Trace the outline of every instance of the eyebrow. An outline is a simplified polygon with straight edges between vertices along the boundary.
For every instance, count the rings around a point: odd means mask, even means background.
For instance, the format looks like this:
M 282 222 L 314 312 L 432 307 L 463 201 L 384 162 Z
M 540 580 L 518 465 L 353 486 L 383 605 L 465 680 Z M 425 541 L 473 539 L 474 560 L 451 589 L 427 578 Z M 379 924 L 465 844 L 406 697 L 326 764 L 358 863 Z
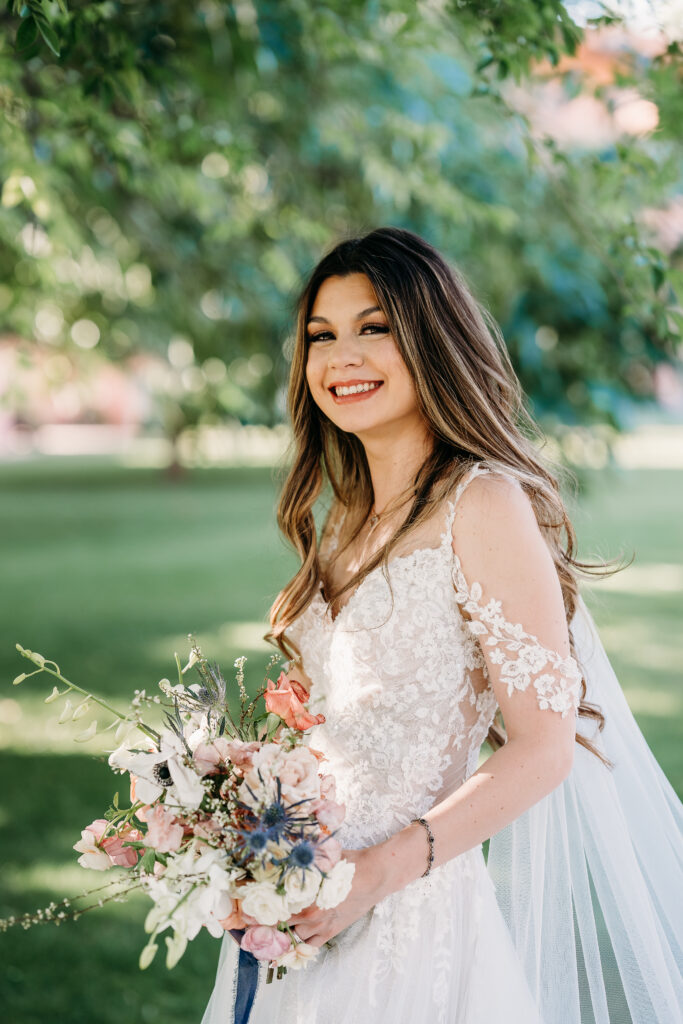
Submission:
M 356 315 L 355 320 L 359 320 L 368 315 L 375 312 L 382 312 L 379 306 L 372 306 L 363 310 Z M 318 322 L 329 323 L 330 321 L 321 316 L 314 316 L 309 318 L 308 323 Z

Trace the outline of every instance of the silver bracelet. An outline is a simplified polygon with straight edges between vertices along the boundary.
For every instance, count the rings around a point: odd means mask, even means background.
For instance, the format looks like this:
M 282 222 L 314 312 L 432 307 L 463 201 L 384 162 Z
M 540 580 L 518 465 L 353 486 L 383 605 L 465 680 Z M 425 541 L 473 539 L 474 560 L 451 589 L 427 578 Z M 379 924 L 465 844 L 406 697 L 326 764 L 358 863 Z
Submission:
M 426 829 L 429 847 L 427 868 L 423 873 L 421 877 L 425 877 L 430 874 L 434 859 L 434 836 L 431 828 L 428 822 L 425 818 L 416 818 L 410 823 L 419 823 Z

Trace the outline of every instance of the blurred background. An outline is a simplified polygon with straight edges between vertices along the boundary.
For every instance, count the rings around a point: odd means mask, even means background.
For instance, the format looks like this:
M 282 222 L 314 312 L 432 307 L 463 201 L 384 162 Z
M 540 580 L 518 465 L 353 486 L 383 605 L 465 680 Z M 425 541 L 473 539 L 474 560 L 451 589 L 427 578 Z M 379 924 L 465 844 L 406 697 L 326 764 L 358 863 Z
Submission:
M 66 677 L 122 703 L 174 671 L 174 651 L 188 655 L 188 632 L 229 675 L 236 656 L 246 654 L 249 685 L 259 683 L 268 659 L 263 640 L 269 605 L 296 565 L 276 532 L 274 509 L 288 442 L 285 402 L 293 302 L 301 279 L 333 241 L 389 223 L 419 232 L 458 265 L 499 323 L 549 448 L 578 477 L 578 491 L 566 494 L 585 557 L 635 556 L 628 570 L 584 590 L 637 719 L 668 777 L 683 794 L 681 663 L 683 658 L 683 110 L 681 2 L 562 3 L 557 0 L 399 0 L 179 2 L 9 0 L 0 13 L 0 761 L 0 916 L 21 912 L 98 885 L 102 877 L 79 868 L 72 847 L 84 826 L 103 813 L 116 786 L 106 763 L 107 738 L 74 744 L 83 723 L 59 725 L 45 675 L 11 686 L 27 665 L 14 648 L 17 642 L 57 661 Z M 77 922 L 0 934 L 0 1004 L 7 1024 L 199 1021 L 213 981 L 219 944 L 205 935 L 170 973 L 159 959 L 143 974 L 137 968 L 146 903 L 141 899 L 105 907 Z

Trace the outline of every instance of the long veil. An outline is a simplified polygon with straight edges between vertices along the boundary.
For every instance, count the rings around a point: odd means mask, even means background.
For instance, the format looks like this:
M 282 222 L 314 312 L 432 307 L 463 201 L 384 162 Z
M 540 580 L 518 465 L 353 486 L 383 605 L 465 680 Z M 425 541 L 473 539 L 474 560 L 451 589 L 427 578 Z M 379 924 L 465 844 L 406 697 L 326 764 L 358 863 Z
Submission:
M 604 731 L 596 736 L 579 718 L 581 732 L 593 741 L 614 765 L 608 769 L 591 753 L 577 745 L 574 765 L 567 781 L 490 840 L 488 866 L 499 902 L 545 1024 L 674 1024 L 683 1021 L 683 807 L 650 750 L 630 710 L 585 603 L 581 598 L 571 626 L 576 652 L 587 683 L 587 700 L 599 704 L 607 719 Z

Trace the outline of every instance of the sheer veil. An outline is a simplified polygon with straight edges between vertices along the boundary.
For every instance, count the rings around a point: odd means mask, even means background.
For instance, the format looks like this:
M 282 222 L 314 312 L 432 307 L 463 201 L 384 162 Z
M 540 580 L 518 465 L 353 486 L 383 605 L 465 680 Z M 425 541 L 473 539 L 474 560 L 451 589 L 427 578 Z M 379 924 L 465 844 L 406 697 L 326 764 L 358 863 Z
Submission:
M 490 841 L 488 865 L 499 903 L 538 1004 L 543 1024 L 674 1024 L 683 1021 L 683 882 L 682 805 L 652 754 L 630 710 L 585 603 L 581 598 L 571 626 L 578 659 L 587 681 L 587 700 L 599 704 L 607 719 L 603 733 L 593 736 L 594 723 L 579 718 L 580 728 L 613 763 L 609 769 L 582 746 L 577 746 L 573 769 L 566 781 Z

